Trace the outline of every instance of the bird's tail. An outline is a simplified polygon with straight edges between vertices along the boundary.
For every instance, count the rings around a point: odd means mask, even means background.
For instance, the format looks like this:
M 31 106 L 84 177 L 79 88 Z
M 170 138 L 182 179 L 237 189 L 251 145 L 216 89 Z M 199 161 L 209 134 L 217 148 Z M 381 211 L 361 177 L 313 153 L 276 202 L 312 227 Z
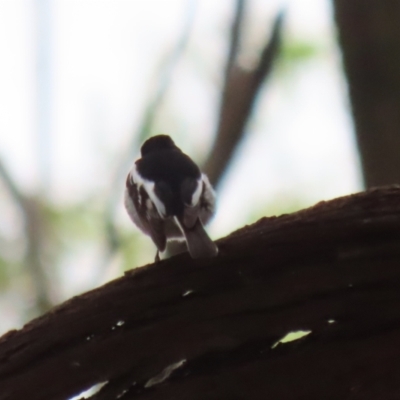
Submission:
M 207 234 L 200 220 L 198 218 L 196 222 L 191 228 L 184 227 L 184 224 L 179 221 L 187 243 L 188 250 L 192 258 L 209 258 L 217 256 L 218 252 L 218 248 L 214 242 L 210 238 Z

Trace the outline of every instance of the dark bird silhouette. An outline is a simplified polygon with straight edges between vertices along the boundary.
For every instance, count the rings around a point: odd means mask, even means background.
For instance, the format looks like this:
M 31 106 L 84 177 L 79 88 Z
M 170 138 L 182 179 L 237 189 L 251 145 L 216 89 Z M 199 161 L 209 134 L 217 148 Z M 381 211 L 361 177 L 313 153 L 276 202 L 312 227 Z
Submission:
M 150 138 L 141 146 L 141 158 L 137 160 L 127 176 L 125 196 L 125 206 L 132 221 L 146 234 L 150 236 L 157 247 L 156 261 L 160 260 L 159 253 L 165 251 L 167 240 L 185 240 L 190 254 L 193 258 L 215 257 L 219 252 L 216 244 L 209 237 L 203 227 L 213 215 L 215 210 L 215 194 L 206 175 L 202 173 L 196 164 L 176 146 L 172 139 L 166 135 L 159 135 Z

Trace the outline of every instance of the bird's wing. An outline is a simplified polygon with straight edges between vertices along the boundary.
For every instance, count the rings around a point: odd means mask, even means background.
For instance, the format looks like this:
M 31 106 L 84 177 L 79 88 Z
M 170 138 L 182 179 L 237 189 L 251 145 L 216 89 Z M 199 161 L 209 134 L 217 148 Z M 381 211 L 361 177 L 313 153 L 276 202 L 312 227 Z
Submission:
M 215 213 L 215 193 L 206 175 L 202 174 L 201 178 L 197 180 L 186 180 L 182 185 L 181 192 L 185 205 L 182 222 L 187 228 L 192 228 L 199 218 L 203 225 L 205 225 Z
M 160 252 L 164 252 L 166 248 L 166 243 L 167 239 L 164 230 L 164 221 L 157 216 L 156 218 L 150 218 L 148 221 L 149 234 L 155 244 Z
M 187 178 L 181 183 L 180 194 L 181 200 L 184 205 L 183 215 L 182 220 L 183 225 L 188 228 L 192 228 L 195 224 L 199 216 L 201 204 L 199 200 L 203 189 L 203 183 L 201 179 Z
M 202 190 L 199 201 L 200 203 L 200 212 L 199 217 L 203 225 L 206 225 L 215 213 L 216 203 L 216 196 L 215 192 L 212 187 L 206 174 L 202 174 Z
M 129 173 L 126 182 L 126 187 L 125 191 L 124 200 L 125 207 L 129 216 L 136 226 L 146 234 L 149 234 L 148 226 L 147 222 L 143 208 L 143 199 L 136 184 Z
M 125 206 L 129 215 L 134 223 L 146 234 L 150 236 L 157 247 L 159 251 L 163 252 L 166 247 L 166 238 L 164 230 L 164 222 L 160 216 L 156 207 L 149 196 L 145 187 L 136 183 L 133 176 L 129 174 L 126 182 L 125 201 Z

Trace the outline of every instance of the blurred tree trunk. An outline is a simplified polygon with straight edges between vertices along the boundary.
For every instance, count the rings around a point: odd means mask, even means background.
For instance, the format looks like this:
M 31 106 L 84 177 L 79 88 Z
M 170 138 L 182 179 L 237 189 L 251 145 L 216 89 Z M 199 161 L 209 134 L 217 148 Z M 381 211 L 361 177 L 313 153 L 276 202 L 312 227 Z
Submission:
M 343 61 L 349 85 L 349 91 L 366 187 L 378 186 L 387 184 L 400 183 L 400 42 L 400 2 L 396 0 L 334 0 L 334 4 L 340 42 L 343 54 Z

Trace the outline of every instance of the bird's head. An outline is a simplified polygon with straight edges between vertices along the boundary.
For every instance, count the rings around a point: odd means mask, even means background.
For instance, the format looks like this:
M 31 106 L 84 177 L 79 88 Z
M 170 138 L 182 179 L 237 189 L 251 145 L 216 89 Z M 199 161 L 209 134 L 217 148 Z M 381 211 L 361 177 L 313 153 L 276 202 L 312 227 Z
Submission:
M 145 141 L 141 148 L 141 155 L 142 157 L 150 153 L 155 151 L 166 150 L 179 150 L 178 148 L 173 141 L 170 136 L 166 135 L 158 135 L 152 137 Z

